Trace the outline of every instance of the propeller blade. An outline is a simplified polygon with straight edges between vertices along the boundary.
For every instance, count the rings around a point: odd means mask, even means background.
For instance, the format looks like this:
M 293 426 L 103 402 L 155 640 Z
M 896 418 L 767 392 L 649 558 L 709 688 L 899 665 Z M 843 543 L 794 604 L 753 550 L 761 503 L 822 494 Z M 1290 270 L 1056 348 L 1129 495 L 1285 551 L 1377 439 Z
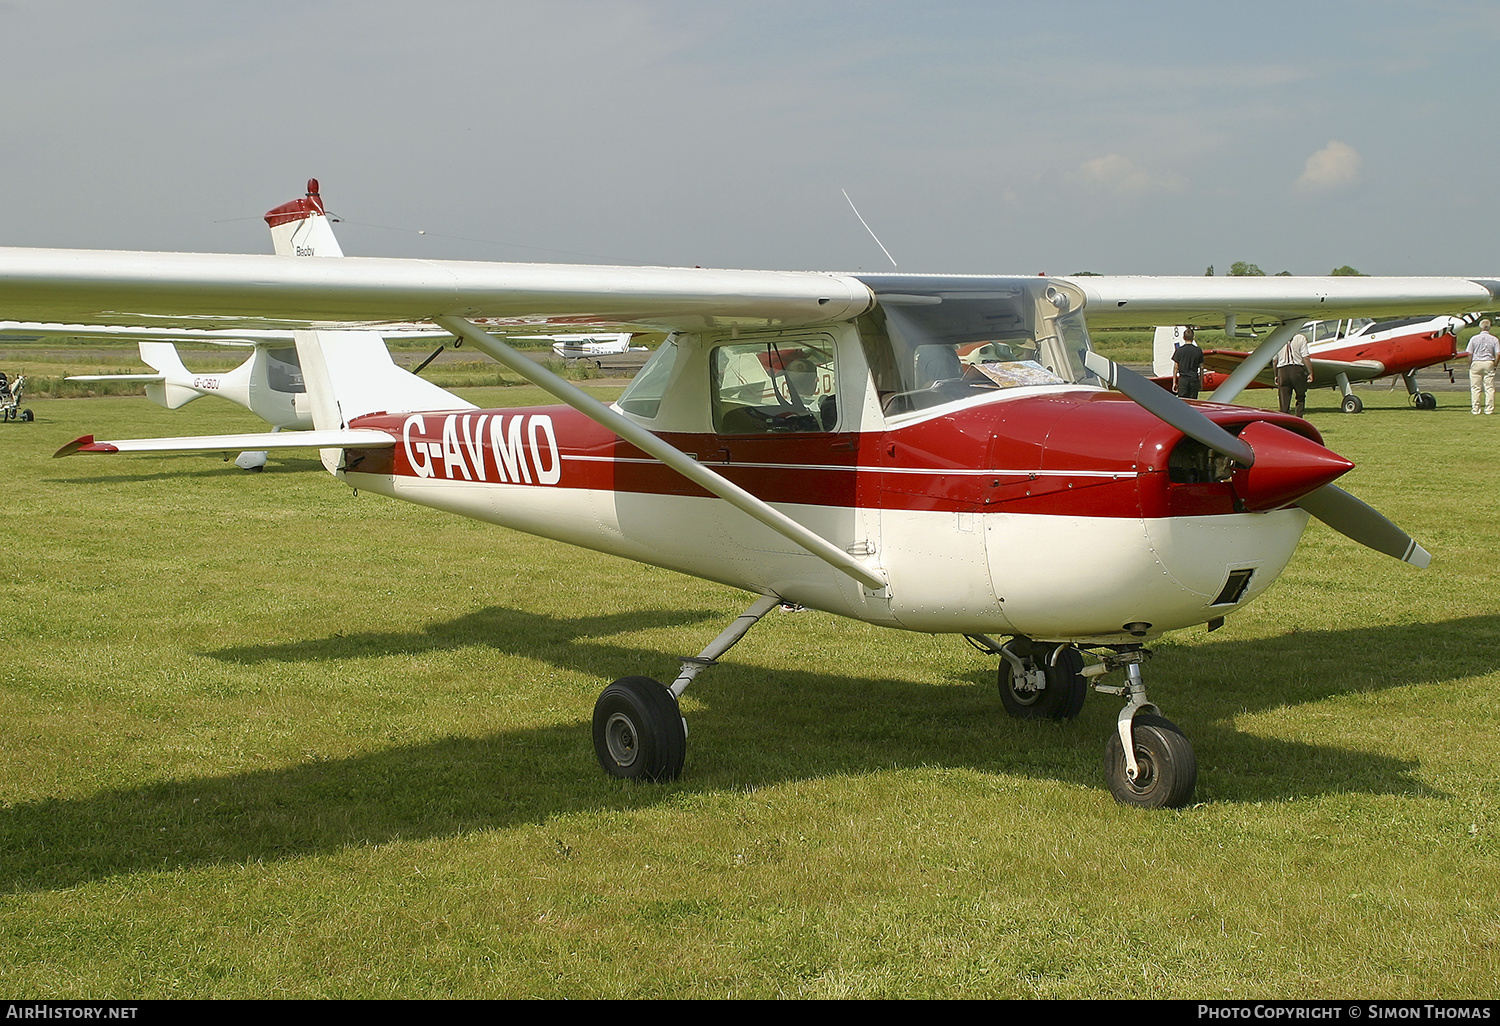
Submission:
M 1254 462 L 1254 452 L 1250 445 L 1213 422 L 1182 400 L 1143 376 L 1092 351 L 1087 351 L 1082 355 L 1086 368 L 1170 426 L 1245 467 L 1251 467 Z
M 1254 452 L 1249 443 L 1229 433 L 1183 401 L 1146 378 L 1090 350 L 1082 354 L 1087 369 L 1177 430 L 1248 468 L 1254 464 Z M 1398 527 L 1367 504 L 1334 485 L 1327 483 L 1296 500 L 1296 504 L 1335 530 L 1368 547 L 1423 568 L 1430 564 L 1430 553 Z
M 1334 485 L 1328 484 L 1302 497 L 1296 504 L 1332 528 L 1361 544 L 1424 569 L 1430 565 L 1431 555 L 1423 547 L 1398 527 L 1366 503 Z

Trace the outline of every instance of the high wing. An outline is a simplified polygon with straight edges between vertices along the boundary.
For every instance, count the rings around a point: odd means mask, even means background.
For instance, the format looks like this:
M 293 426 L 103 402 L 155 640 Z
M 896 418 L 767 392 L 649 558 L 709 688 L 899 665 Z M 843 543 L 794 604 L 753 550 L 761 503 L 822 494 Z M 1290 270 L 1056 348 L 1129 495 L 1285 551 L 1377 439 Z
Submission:
M 1439 314 L 1490 308 L 1500 294 L 1500 279 L 1484 278 L 1396 277 L 1206 277 L 1089 276 L 1066 279 L 1085 293 L 1087 320 L 1093 326 L 1148 327 L 1163 324 L 1193 324 L 1202 327 L 1240 327 L 1352 316 L 1384 317 L 1423 313 Z
M 70 324 L 15 321 L 0 321 L 0 340 L 8 343 L 132 341 L 188 343 L 235 348 L 252 348 L 256 346 L 291 346 L 294 340 L 289 330 L 213 330 L 156 326 L 117 326 L 94 324 Z M 452 337 L 426 324 L 384 325 L 380 333 L 387 340 L 436 339 Z
M 874 303 L 870 291 L 852 277 L 819 273 L 492 263 L 376 258 L 286 260 L 275 256 L 15 249 L 0 249 L 0 307 L 17 320 L 216 329 L 276 329 L 374 327 L 457 316 L 493 327 L 580 326 L 666 330 L 737 326 L 794 326 L 845 320 L 865 311 Z
M 872 307 L 872 283 L 887 294 L 899 278 L 920 286 L 925 277 L 684 268 L 519 264 L 348 257 L 337 260 L 286 260 L 274 256 L 0 248 L 0 309 L 20 321 L 244 331 L 410 324 L 453 315 L 491 327 L 561 326 L 670 331 L 714 327 L 798 326 L 847 320 Z M 1494 307 L 1500 294 L 1500 280 L 1455 278 L 1236 278 L 1120 276 L 1065 279 L 1084 293 L 1086 318 L 1096 327 L 1179 323 L 1251 325 L 1321 317 L 1455 311 Z

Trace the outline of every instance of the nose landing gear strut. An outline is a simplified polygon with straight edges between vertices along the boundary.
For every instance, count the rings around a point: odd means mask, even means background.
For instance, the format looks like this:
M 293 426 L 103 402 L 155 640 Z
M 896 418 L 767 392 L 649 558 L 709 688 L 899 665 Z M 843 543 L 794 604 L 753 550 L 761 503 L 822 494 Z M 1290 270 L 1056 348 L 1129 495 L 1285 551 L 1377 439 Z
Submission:
M 1071 719 L 1080 712 L 1088 689 L 1125 698 L 1126 704 L 1106 745 L 1103 768 L 1110 793 L 1122 804 L 1149 808 L 1180 807 L 1190 802 L 1196 785 L 1196 760 L 1191 744 L 1181 730 L 1164 716 L 1147 697 L 1140 666 L 1151 653 L 1137 644 L 1099 650 L 1099 662 L 1085 665 L 1081 653 L 1071 645 L 1043 643 L 1019 636 L 1001 645 L 982 635 L 965 636 L 978 649 L 1000 656 L 999 686 L 1002 703 L 1009 715 L 1022 719 Z M 1104 673 L 1123 669 L 1126 681 L 1119 686 L 1096 682 Z

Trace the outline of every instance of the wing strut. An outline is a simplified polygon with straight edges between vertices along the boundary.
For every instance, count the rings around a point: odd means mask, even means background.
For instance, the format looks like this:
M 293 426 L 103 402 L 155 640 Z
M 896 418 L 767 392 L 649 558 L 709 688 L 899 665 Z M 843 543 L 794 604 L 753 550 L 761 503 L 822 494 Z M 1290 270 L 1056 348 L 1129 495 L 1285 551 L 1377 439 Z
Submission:
M 1301 328 L 1305 321 L 1300 318 L 1282 323 L 1265 338 L 1209 397 L 1212 402 L 1231 403 L 1261 371 L 1273 361 L 1279 352 Z
M 568 382 L 459 316 L 438 316 L 434 322 L 512 370 L 690 480 L 871 589 L 881 590 L 888 585 L 882 574 L 856 560 L 853 556 L 697 461 Z

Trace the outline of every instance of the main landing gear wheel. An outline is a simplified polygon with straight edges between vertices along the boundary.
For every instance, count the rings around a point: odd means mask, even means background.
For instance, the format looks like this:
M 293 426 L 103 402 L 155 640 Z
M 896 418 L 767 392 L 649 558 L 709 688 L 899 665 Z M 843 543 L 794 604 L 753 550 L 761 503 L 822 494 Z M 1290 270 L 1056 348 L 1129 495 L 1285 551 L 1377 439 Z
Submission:
M 1344 413 L 1358 413 L 1362 411 L 1363 407 L 1362 401 L 1358 396 L 1352 395 L 1346 395 L 1342 401 L 1341 408 Z
M 1148 808 L 1181 807 L 1191 799 L 1196 782 L 1196 760 L 1191 744 L 1174 724 L 1162 717 L 1143 713 L 1136 716 L 1133 723 L 1134 753 L 1138 769 L 1136 778 L 1132 781 L 1128 775 L 1123 746 L 1117 732 L 1112 733 L 1106 748 L 1104 763 L 1107 784 L 1114 798 L 1122 804 Z
M 1415 408 L 1421 410 L 1433 410 L 1437 408 L 1437 401 L 1436 396 L 1431 393 L 1419 392 L 1412 396 L 1412 401 Z
M 1088 690 L 1087 679 L 1082 675 L 1083 659 L 1077 649 L 1065 648 L 1053 658 L 1053 651 L 1042 648 L 1034 658 L 1041 666 L 1045 675 L 1045 687 L 1040 689 L 1031 686 L 1022 678 L 1018 678 L 1010 662 L 1002 657 L 998 673 L 998 684 L 1002 704 L 1010 716 L 1020 719 L 1046 719 L 1063 720 L 1075 718 L 1082 709 Z M 1027 659 L 1029 667 L 1033 660 Z
M 675 698 L 667 688 L 655 680 L 643 676 L 618 679 L 603 691 L 596 703 L 593 716 L 593 738 L 597 756 L 603 769 L 613 777 L 660 782 L 676 779 L 683 768 L 686 746 L 686 727 Z

